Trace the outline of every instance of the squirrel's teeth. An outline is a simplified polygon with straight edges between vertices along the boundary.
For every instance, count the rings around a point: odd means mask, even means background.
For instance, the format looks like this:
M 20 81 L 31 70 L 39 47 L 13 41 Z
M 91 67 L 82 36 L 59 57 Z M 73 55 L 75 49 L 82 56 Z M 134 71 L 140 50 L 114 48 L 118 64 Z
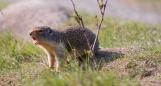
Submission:
M 38 44 L 38 41 L 36 40 L 34 40 L 34 44 Z

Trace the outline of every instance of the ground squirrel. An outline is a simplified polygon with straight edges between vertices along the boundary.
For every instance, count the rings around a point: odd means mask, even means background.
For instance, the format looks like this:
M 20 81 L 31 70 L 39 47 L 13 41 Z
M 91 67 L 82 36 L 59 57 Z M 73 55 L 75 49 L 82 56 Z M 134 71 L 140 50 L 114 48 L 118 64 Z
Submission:
M 49 66 L 50 68 L 55 67 L 55 71 L 58 72 L 58 70 L 59 66 L 62 61 L 66 61 L 67 55 L 67 53 L 73 55 L 73 51 L 71 50 L 75 49 L 76 51 L 76 57 L 80 58 L 82 56 L 86 55 L 85 50 L 89 50 L 89 48 L 85 37 L 82 30 L 80 28 L 82 27 L 77 26 L 73 26 L 67 27 L 63 29 L 59 30 L 49 28 L 51 27 L 45 26 L 39 26 L 41 27 L 36 27 L 30 31 L 29 30 L 29 34 L 33 40 L 33 41 L 35 45 L 39 45 L 47 54 L 48 56 Z M 92 31 L 86 28 L 85 29 L 86 33 L 89 40 L 90 44 L 93 44 L 96 36 Z M 99 49 L 99 42 L 97 39 L 96 44 L 94 49 L 94 53 L 98 51 Z M 79 64 L 81 61 L 82 60 L 79 60 Z

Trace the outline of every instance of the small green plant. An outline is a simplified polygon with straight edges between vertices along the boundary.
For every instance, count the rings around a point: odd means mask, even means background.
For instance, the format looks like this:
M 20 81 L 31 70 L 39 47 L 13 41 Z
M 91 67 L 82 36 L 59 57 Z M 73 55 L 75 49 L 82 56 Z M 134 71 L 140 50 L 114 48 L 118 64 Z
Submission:
M 126 67 L 127 68 L 134 68 L 138 65 L 134 62 L 132 61 L 128 63 Z

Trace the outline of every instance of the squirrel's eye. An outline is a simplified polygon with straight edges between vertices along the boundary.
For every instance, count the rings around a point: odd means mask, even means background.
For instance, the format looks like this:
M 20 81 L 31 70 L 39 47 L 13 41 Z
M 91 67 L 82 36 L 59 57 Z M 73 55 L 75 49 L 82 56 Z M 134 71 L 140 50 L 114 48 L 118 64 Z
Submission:
M 43 30 L 40 30 L 37 32 L 42 33 L 43 33 Z

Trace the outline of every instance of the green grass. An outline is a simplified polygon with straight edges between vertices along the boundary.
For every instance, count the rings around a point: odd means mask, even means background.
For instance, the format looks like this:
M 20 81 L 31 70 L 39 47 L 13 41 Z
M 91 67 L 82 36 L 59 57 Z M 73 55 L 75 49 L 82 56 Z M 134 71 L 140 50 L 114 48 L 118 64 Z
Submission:
M 13 85 L 30 86 L 28 85 L 35 86 L 107 86 L 105 85 L 112 86 L 140 86 L 140 80 L 144 79 L 145 77 L 150 76 L 155 72 L 159 75 L 161 74 L 155 70 L 149 68 L 161 68 L 161 58 L 159 58 L 161 55 L 161 27 L 158 25 L 152 25 L 139 22 L 134 22 L 112 18 L 105 17 L 105 20 L 102 26 L 101 33 L 100 31 L 99 38 L 100 44 L 102 47 L 106 47 L 114 49 L 120 47 L 126 48 L 131 46 L 137 48 L 135 51 L 127 53 L 124 57 L 112 62 L 107 65 L 104 64 L 102 70 L 93 70 L 89 69 L 85 71 L 81 70 L 77 65 L 77 63 L 74 59 L 72 62 L 72 66 L 71 68 L 66 65 L 62 68 L 58 74 L 53 74 L 52 70 L 47 68 L 47 57 L 45 53 L 39 48 L 32 43 L 22 39 L 17 38 L 9 33 L 1 33 L 0 36 L 0 46 L 1 44 L 0 51 L 0 85 Z M 81 13 L 84 19 L 85 26 L 96 32 L 96 27 L 93 23 L 94 19 L 94 15 L 89 14 Z M 66 22 L 66 25 L 76 25 L 77 23 L 72 19 L 68 22 Z M 159 76 L 151 76 L 157 80 L 161 80 Z
M 4 69 L 5 71 L 7 70 L 11 70 L 16 68 L 20 68 L 21 67 L 21 63 L 30 62 L 35 59 L 34 58 L 34 57 L 38 57 L 38 53 L 40 53 L 40 50 L 36 49 L 34 45 L 28 42 L 18 39 L 10 34 L 8 33 L 2 33 L 0 36 L 1 40 L 0 41 L 1 48 L 0 49 L 1 52 L 0 53 L 1 61 L 0 59 L 1 64 L 0 67 L 1 65 L 0 69 L 2 70 L 1 73 Z

